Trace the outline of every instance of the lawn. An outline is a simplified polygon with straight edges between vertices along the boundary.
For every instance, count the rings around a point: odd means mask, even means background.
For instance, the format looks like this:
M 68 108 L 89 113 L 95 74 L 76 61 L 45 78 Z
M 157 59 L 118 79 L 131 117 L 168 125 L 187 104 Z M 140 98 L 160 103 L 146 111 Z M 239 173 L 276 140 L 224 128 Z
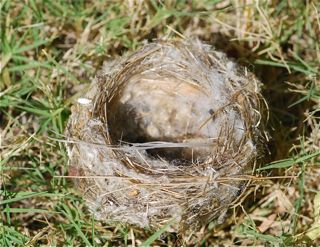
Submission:
M 318 1 L 283 0 L 273 1 L 236 0 L 232 1 L 206 0 L 193 1 L 173 0 L 166 1 L 146 0 L 106 1 L 100 0 L 2 0 L 0 4 L 1 14 L 1 48 L 0 105 L 1 154 L 0 167 L 0 246 L 160 246 L 186 246 L 196 243 L 203 246 L 320 246 L 320 83 L 320 6 Z M 68 175 L 67 156 L 64 144 L 64 131 L 72 105 L 105 62 L 139 49 L 142 45 L 156 39 L 199 39 L 224 52 L 256 74 L 263 84 L 263 93 L 269 107 L 267 130 L 269 138 L 260 167 L 245 197 L 234 207 L 230 209 L 226 221 L 222 224 L 211 223 L 192 235 L 184 236 L 161 229 L 157 231 L 136 228 L 122 223 L 96 221 L 90 214 Z

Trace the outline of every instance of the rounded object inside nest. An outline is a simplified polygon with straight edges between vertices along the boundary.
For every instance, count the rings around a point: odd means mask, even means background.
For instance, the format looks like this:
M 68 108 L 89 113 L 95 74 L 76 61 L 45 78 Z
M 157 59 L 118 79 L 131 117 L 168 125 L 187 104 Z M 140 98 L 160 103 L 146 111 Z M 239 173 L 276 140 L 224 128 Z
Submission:
M 67 147 L 70 167 L 70 174 L 74 175 L 77 186 L 97 219 L 118 221 L 142 227 L 160 228 L 173 220 L 172 228 L 177 231 L 191 227 L 198 227 L 218 217 L 222 220 L 225 211 L 241 194 L 260 154 L 260 147 L 263 139 L 261 134 L 263 121 L 261 115 L 263 99 L 260 94 L 260 83 L 254 75 L 227 58 L 224 54 L 215 50 L 199 41 L 160 41 L 148 44 L 132 54 L 105 64 L 102 70 L 89 88 L 72 108 L 72 112 L 66 132 L 68 139 Z

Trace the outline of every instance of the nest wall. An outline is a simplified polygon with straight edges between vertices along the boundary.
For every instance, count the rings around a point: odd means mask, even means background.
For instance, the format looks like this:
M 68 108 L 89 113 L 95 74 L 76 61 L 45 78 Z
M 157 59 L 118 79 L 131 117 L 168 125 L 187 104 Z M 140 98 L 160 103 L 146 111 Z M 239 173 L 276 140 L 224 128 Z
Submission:
M 73 176 L 78 189 L 97 219 L 117 221 L 141 227 L 159 228 L 171 222 L 174 230 L 178 231 L 190 228 L 194 229 L 215 219 L 222 221 L 228 207 L 239 198 L 248 183 L 257 161 L 262 156 L 264 102 L 260 92 L 260 82 L 253 74 L 226 57 L 226 55 L 199 41 L 185 41 L 160 41 L 148 44 L 130 55 L 107 62 L 87 90 L 72 108 L 72 112 L 66 132 L 68 139 L 67 147 L 69 158 L 70 172 Z

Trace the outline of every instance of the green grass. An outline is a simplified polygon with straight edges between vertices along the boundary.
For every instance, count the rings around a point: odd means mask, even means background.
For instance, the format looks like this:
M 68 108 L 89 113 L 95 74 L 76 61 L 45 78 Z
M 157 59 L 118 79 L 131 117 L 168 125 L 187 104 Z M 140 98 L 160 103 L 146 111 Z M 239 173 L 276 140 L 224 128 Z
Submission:
M 87 84 L 105 61 L 138 49 L 144 42 L 162 38 L 197 37 L 222 50 L 255 72 L 264 84 L 263 93 L 269 104 L 270 111 L 269 130 L 271 138 L 268 148 L 270 152 L 260 170 L 261 176 L 274 175 L 296 176 L 295 179 L 264 180 L 253 184 L 251 194 L 241 207 L 237 207 L 224 224 L 207 228 L 202 233 L 198 233 L 198 242 L 205 246 L 221 244 L 288 246 L 314 243 L 319 244 L 319 231 L 313 229 L 318 218 L 316 194 L 319 190 L 318 179 L 320 175 L 320 136 L 319 132 L 320 94 L 319 70 L 320 66 L 320 35 L 319 4 L 315 1 L 280 1 L 276 5 L 263 1 L 246 5 L 238 1 L 147 1 L 140 3 L 133 1 L 94 1 L 2 0 L 1 5 L 1 31 L 0 121 L 1 133 L 0 189 L 0 246 L 70 245 L 77 246 L 149 245 L 156 244 L 161 246 L 190 243 L 196 237 L 182 238 L 172 233 L 165 233 L 166 228 L 153 232 L 146 229 L 138 229 L 117 223 L 95 221 L 87 210 L 80 196 L 76 194 L 72 183 L 69 179 L 55 176 L 67 175 L 67 157 L 63 144 L 52 140 L 61 139 L 70 111 L 70 107 L 77 97 L 80 88 Z M 262 224 L 267 225 L 268 219 L 274 223 L 262 231 Z M 282 205 L 287 199 L 290 203 L 287 208 Z M 292 211 L 284 212 L 283 207 Z

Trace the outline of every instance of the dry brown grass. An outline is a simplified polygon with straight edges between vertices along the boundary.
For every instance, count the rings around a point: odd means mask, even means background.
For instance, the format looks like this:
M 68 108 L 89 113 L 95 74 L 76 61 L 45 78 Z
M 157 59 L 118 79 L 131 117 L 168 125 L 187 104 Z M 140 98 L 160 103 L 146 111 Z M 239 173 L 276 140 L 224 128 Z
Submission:
M 319 117 L 320 101 L 319 64 L 320 58 L 319 45 L 320 35 L 319 6 L 316 1 L 218 1 L 214 3 L 207 1 L 167 1 L 163 3 L 152 1 L 127 1 L 122 4 L 117 1 L 30 1 L 2 1 L 1 6 L 1 80 L 0 88 L 1 126 L 1 209 L 0 240 L 2 246 L 21 245 L 126 245 L 137 246 L 150 236 L 158 239 L 152 244 L 160 246 L 188 244 L 190 240 L 171 233 L 155 233 L 118 224 L 97 222 L 93 220 L 79 197 L 75 196 L 70 180 L 59 176 L 67 173 L 65 150 L 63 144 L 54 140 L 61 139 L 68 116 L 70 106 L 77 96 L 71 96 L 85 85 L 101 66 L 104 61 L 138 49 L 145 40 L 174 37 L 181 34 L 187 37 L 196 37 L 213 45 L 252 70 L 264 84 L 263 91 L 270 108 L 269 133 L 269 161 L 286 160 L 271 164 L 270 169 L 261 170 L 261 176 L 270 178 L 257 179 L 251 188 L 251 193 L 232 210 L 228 219 L 222 226 L 211 224 L 197 232 L 203 246 L 225 245 L 260 246 L 273 246 L 320 245 L 319 240 L 314 240 L 319 212 L 318 203 L 315 199 L 319 192 Z

